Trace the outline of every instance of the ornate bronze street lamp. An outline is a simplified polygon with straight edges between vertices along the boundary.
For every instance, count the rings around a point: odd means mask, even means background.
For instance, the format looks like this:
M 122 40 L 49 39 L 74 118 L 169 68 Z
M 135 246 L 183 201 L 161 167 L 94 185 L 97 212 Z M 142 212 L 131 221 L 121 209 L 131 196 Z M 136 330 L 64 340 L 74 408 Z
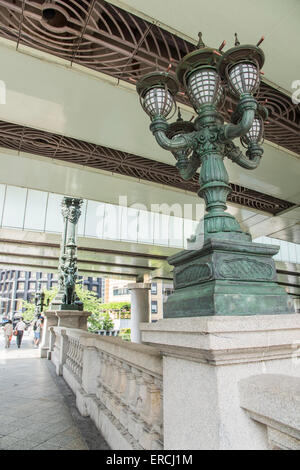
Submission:
M 276 283 L 276 270 L 272 256 L 278 252 L 279 247 L 252 243 L 250 233 L 244 233 L 235 217 L 227 212 L 226 200 L 231 190 L 228 175 L 223 161 L 225 156 L 245 169 L 254 169 L 258 166 L 263 153 L 261 142 L 263 135 L 263 121 L 268 117 L 267 109 L 252 96 L 258 89 L 260 81 L 260 70 L 264 63 L 264 54 L 259 46 L 263 39 L 256 45 L 240 45 L 236 37 L 235 47 L 223 53 L 224 42 L 218 50 L 205 46 L 199 33 L 198 49 L 184 56 L 176 70 L 177 79 L 168 72 L 154 72 L 146 75 L 137 84 L 137 89 L 143 109 L 151 118 L 150 129 L 161 147 L 172 152 L 177 161 L 176 166 L 183 179 L 191 179 L 200 167 L 199 181 L 200 187 L 198 194 L 204 199 L 207 212 L 204 217 L 204 246 L 197 250 L 186 250 L 169 258 L 169 263 L 175 266 L 174 273 L 175 292 L 168 299 L 164 313 L 165 317 L 213 315 L 240 315 L 290 313 L 292 306 L 285 291 Z M 170 125 L 166 118 L 176 112 L 175 96 L 179 89 L 179 83 L 183 86 L 197 115 L 194 123 L 178 120 Z M 238 103 L 229 123 L 225 124 L 219 111 L 226 89 L 238 98 Z M 247 149 L 245 155 L 232 141 L 238 137 Z
M 38 283 L 38 288 L 35 294 L 34 302 L 35 304 L 35 316 L 38 317 L 42 312 L 45 305 L 44 300 L 45 302 L 45 293 L 42 291 L 41 286 L 41 282 Z
M 77 246 L 76 242 L 77 236 L 76 230 L 78 221 L 81 214 L 81 207 L 83 200 L 78 198 L 64 197 L 62 201 L 62 214 L 64 221 L 64 225 L 61 244 L 60 255 L 58 270 L 58 294 L 51 304 L 51 310 L 83 310 L 83 305 L 76 296 L 75 288 L 77 277 L 77 258 L 76 256 Z

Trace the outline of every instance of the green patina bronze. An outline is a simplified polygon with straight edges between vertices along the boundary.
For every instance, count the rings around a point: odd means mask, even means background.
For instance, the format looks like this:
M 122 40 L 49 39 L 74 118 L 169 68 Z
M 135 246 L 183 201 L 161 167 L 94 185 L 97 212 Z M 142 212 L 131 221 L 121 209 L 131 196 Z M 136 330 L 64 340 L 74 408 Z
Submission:
M 191 179 L 200 167 L 198 195 L 204 199 L 206 208 L 204 219 L 204 243 L 202 248 L 194 250 L 185 250 L 167 260 L 174 266 L 174 292 L 168 299 L 164 308 L 164 317 L 182 317 L 186 316 L 276 314 L 292 313 L 293 308 L 286 292 L 277 284 L 275 265 L 272 257 L 278 252 L 279 247 L 252 243 L 250 234 L 243 231 L 235 217 L 227 212 L 226 200 L 231 190 L 227 171 L 224 164 L 224 157 L 228 158 L 245 169 L 256 169 L 264 151 L 257 142 L 248 142 L 246 155 L 233 143 L 233 139 L 245 136 L 249 131 L 255 119 L 265 120 L 268 114 L 266 108 L 258 103 L 251 93 L 241 93 L 237 107 L 231 118 L 231 123 L 225 125 L 216 103 L 193 104 L 198 116 L 194 123 L 182 121 L 181 115 L 175 123 L 168 124 L 163 112 L 157 115 L 152 115 L 150 128 L 160 146 L 172 152 L 177 161 L 176 165 L 183 179 Z M 188 89 L 188 80 L 192 73 L 203 68 L 220 72 L 221 78 L 225 78 L 228 71 L 228 65 L 236 65 L 243 58 L 256 65 L 258 69 L 263 65 L 264 57 L 262 50 L 256 46 L 241 46 L 237 41 L 236 46 L 223 54 L 204 45 L 200 35 L 199 49 L 185 56 L 177 67 L 177 80 Z M 136 85 L 145 110 L 146 106 L 146 93 L 155 86 L 168 90 L 172 96 L 177 85 L 169 86 L 175 80 L 170 74 L 156 72 L 156 82 L 153 72 L 150 78 L 145 77 Z
M 78 198 L 64 197 L 62 201 L 62 210 L 61 210 L 64 221 L 64 226 L 62 238 L 58 271 L 58 292 L 51 304 L 51 310 L 83 310 L 83 304 L 79 300 L 76 295 L 75 289 L 77 277 L 77 258 L 76 253 L 77 249 L 76 240 L 76 229 L 79 218 L 81 214 L 81 207 L 83 200 Z

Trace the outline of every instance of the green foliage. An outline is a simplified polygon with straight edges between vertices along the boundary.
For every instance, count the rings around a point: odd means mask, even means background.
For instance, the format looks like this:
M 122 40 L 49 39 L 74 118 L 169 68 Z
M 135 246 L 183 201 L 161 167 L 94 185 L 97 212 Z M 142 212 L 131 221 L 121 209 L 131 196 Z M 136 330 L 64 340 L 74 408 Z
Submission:
M 131 339 L 131 329 L 129 328 L 123 328 L 125 329 L 121 329 L 118 335 L 120 337 L 124 340 L 126 341 L 130 341 Z
M 76 293 L 78 297 L 83 304 L 85 311 L 91 312 L 91 315 L 88 319 L 88 327 L 89 331 L 94 332 L 100 330 L 108 331 L 114 329 L 114 323 L 111 314 L 117 312 L 121 318 L 130 318 L 130 308 L 131 306 L 129 302 L 112 302 L 105 304 L 101 303 L 102 299 L 98 298 L 97 294 L 84 288 L 79 282 L 76 286 Z M 34 298 L 30 301 L 23 301 L 22 307 L 24 311 L 22 315 L 23 315 L 25 322 L 33 322 L 35 309 Z M 55 297 L 58 291 L 58 288 L 52 288 L 49 290 L 44 290 L 45 298 L 45 304 L 43 311 L 47 310 L 50 304 Z
M 88 331 L 93 332 L 103 329 L 102 327 L 103 319 L 102 321 L 101 308 L 102 304 L 100 299 L 95 292 L 85 289 L 81 284 L 77 284 L 76 289 L 76 293 L 81 302 L 83 302 L 84 310 L 91 312 L 91 316 L 88 319 Z
M 45 295 L 44 301 L 45 305 L 44 306 L 43 311 L 47 310 L 50 304 L 55 297 L 58 291 L 58 288 L 56 287 L 52 287 L 51 289 L 47 290 L 48 289 L 43 290 L 43 291 Z
M 130 318 L 131 307 L 131 303 L 129 302 L 109 302 L 111 303 L 101 304 L 101 309 L 104 313 L 105 312 L 117 313 L 120 318 Z
M 92 315 L 98 315 L 102 305 L 101 301 L 102 299 L 98 297 L 96 293 L 92 291 L 90 291 L 84 288 L 81 284 L 77 284 L 76 287 L 76 293 L 78 297 L 83 304 L 84 306 L 84 310 L 92 313 Z
M 22 301 L 22 307 L 23 311 L 22 315 L 23 317 L 26 322 L 32 322 L 34 318 L 35 314 L 35 307 L 34 298 L 29 301 L 23 300 Z M 47 290 L 48 289 L 43 290 L 44 294 L 45 294 L 44 301 L 44 306 L 42 311 L 44 311 L 48 309 L 49 305 L 56 295 L 58 290 L 56 287 L 52 287 L 51 289 Z
M 35 307 L 34 303 L 23 300 L 22 301 L 22 308 L 25 309 L 22 314 L 21 314 L 25 322 L 32 322 L 34 318 L 34 315 Z
M 102 324 L 102 329 L 106 331 L 112 330 L 114 327 L 114 323 L 112 319 L 109 314 L 110 313 L 107 313 L 103 315 Z

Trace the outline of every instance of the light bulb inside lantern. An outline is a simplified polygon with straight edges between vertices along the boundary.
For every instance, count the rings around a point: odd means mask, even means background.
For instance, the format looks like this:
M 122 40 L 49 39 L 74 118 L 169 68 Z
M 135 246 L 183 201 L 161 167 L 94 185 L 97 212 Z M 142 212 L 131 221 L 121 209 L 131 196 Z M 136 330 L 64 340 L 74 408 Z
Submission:
M 260 141 L 262 137 L 262 123 L 260 119 L 258 118 L 254 118 L 252 125 L 249 131 L 242 138 L 242 142 L 247 145 L 251 144 L 249 143 L 254 143 L 258 144 Z
M 258 70 L 255 64 L 251 63 L 240 62 L 233 66 L 229 71 L 229 81 L 233 91 L 239 95 L 246 93 L 253 93 L 256 89 L 259 84 L 260 79 Z
M 152 118 L 156 116 L 162 116 L 167 117 L 171 111 L 173 106 L 173 100 L 172 96 L 168 90 L 164 88 L 160 87 L 155 87 L 147 91 L 144 97 L 143 106 L 145 110 Z
M 212 68 L 205 68 L 194 71 L 189 77 L 187 90 L 191 101 L 193 105 L 196 109 L 202 105 L 207 104 L 218 104 L 222 95 L 222 87 L 219 76 L 216 71 Z

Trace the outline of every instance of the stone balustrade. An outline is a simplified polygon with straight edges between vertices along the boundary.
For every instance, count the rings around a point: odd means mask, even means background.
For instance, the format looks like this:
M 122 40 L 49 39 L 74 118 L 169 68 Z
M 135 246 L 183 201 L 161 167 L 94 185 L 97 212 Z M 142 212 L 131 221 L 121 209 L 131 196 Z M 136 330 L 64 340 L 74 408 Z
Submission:
M 55 335 L 51 357 L 56 367 L 57 373 L 62 375 L 76 395 L 77 405 L 82 415 L 91 417 L 113 449 L 163 449 L 163 398 L 162 357 L 155 349 L 148 346 L 126 342 L 119 338 L 113 337 L 104 337 L 74 329 L 56 327 L 51 330 L 51 335 Z
M 279 450 L 300 450 L 300 378 L 277 374 L 262 374 L 244 379 L 239 383 L 240 395 L 240 402 L 241 406 L 253 420 L 266 426 L 269 446 L 270 449 Z
M 76 404 L 81 414 L 91 418 L 112 449 L 131 450 L 243 450 L 300 449 L 300 316 L 296 314 L 286 315 L 266 315 L 165 319 L 153 324 L 145 323 L 140 325 L 143 343 L 125 342 L 121 338 L 96 335 L 83 330 L 61 325 L 50 328 L 48 357 L 54 362 L 57 374 L 62 375 L 76 396 Z
M 83 348 L 78 337 L 68 336 L 68 348 L 66 358 L 66 365 L 69 369 L 75 376 L 80 384 L 82 377 L 83 361 Z

